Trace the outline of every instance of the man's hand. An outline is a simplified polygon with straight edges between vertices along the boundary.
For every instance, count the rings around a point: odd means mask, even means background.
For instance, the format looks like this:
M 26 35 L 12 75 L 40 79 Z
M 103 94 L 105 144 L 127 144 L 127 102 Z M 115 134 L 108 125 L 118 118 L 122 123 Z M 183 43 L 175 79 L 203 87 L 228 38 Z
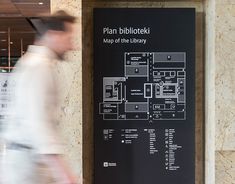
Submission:
M 45 155 L 44 157 L 46 163 L 51 170 L 53 174 L 53 176 L 56 182 L 56 184 L 82 184 L 82 179 L 76 177 L 72 171 L 68 166 L 66 162 L 64 160 L 60 155 Z

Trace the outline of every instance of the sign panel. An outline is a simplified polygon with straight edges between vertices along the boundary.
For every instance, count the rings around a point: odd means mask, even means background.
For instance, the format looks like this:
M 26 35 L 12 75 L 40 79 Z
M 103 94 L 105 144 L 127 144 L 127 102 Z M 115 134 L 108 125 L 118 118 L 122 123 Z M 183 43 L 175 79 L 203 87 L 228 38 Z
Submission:
M 11 96 L 13 88 L 14 88 L 15 84 L 14 80 L 11 77 L 11 74 L 9 73 L 0 73 L 0 135 L 5 123 L 7 123 L 6 120 L 9 114 L 8 113 L 8 109 L 11 104 L 10 96 Z M 11 80 L 9 79 L 11 78 Z
M 195 10 L 190 8 L 184 9 L 170 9 L 114 8 L 99 8 L 94 10 L 94 132 L 95 154 L 95 184 L 154 184 L 159 183 L 170 184 L 195 183 L 195 82 Z

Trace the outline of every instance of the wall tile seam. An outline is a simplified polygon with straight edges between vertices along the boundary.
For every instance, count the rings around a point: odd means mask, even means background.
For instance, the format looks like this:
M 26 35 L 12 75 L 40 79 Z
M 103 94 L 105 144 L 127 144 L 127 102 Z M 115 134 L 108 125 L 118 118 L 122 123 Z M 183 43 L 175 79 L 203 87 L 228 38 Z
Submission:
M 206 113 L 205 120 L 205 184 L 215 184 L 215 124 L 215 92 L 208 89 L 215 89 L 215 29 L 215 0 L 208 0 L 204 1 L 205 23 L 205 74 L 206 72 L 205 79 L 205 115 Z

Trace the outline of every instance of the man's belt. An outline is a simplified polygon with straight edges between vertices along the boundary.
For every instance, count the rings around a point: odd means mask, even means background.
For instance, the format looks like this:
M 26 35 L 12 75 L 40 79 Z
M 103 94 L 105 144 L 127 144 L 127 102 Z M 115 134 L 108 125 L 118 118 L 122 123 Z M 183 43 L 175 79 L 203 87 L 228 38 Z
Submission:
M 10 143 L 8 144 L 7 145 L 7 149 L 16 150 L 31 150 L 32 148 L 33 147 L 24 144 L 16 143 Z

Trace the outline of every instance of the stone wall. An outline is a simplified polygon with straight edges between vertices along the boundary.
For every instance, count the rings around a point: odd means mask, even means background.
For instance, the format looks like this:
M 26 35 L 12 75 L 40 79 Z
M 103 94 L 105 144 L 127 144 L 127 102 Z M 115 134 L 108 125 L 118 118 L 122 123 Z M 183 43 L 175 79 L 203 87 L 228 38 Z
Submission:
M 62 102 L 59 114 L 60 116 L 60 126 L 62 130 L 62 134 L 65 141 L 66 148 L 64 152 L 66 156 L 65 159 L 67 159 L 70 164 L 75 172 L 76 175 L 78 176 L 82 175 L 82 137 L 82 55 L 81 46 L 82 42 L 81 27 L 81 8 L 82 4 L 81 0 L 51 0 L 51 11 L 52 13 L 57 10 L 62 9 L 73 15 L 77 17 L 77 22 L 75 26 L 75 38 L 74 42 L 76 49 L 73 51 L 68 53 L 66 57 L 66 62 L 61 62 L 57 69 L 60 82 L 61 80 L 60 90 L 62 98 L 61 100 Z
M 216 65 L 215 74 L 215 112 L 216 128 L 215 141 L 216 145 L 215 164 L 216 167 L 215 178 L 216 183 L 221 184 L 228 184 L 235 183 L 235 51 L 235 1 L 231 0 L 216 0 L 215 9 L 215 67 Z

